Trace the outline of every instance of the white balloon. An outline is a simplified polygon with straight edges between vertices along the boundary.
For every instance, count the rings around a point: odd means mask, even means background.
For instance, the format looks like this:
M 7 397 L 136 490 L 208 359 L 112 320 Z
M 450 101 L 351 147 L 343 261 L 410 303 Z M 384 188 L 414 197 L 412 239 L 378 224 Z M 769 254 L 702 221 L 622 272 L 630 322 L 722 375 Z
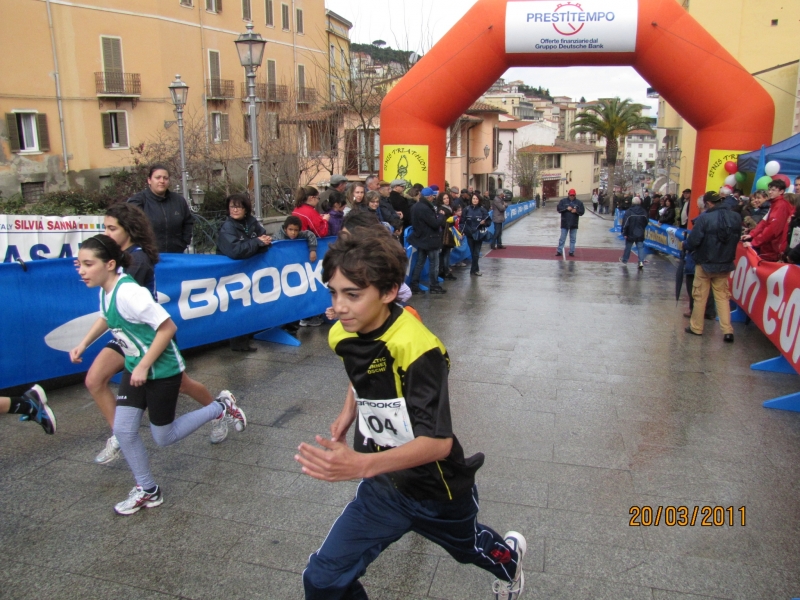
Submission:
M 778 161 L 772 161 L 766 162 L 765 169 L 765 174 L 771 177 L 778 174 L 780 171 L 780 165 Z
M 737 182 L 736 181 L 735 175 L 729 175 L 724 181 L 725 185 L 729 186 L 732 188 L 734 188 Z

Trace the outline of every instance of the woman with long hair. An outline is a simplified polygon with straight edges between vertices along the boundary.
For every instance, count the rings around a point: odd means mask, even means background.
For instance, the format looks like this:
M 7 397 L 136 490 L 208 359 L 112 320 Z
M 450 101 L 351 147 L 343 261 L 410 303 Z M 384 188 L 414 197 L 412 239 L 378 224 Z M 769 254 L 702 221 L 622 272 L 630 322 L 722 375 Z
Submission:
M 343 212 L 345 216 L 352 210 L 361 211 L 366 211 L 367 207 L 364 201 L 366 190 L 365 185 L 359 182 L 355 182 L 348 185 L 345 193 L 346 197 L 347 205 Z
M 455 245 L 454 237 L 451 229 L 453 221 L 453 216 L 452 199 L 449 192 L 445 191 L 439 193 L 435 202 L 437 210 L 445 213 L 445 224 L 443 228 L 442 241 L 443 245 L 440 253 L 439 268 L 438 276 L 446 280 L 455 280 L 457 279 L 453 274 L 450 262 L 450 254 L 452 249 Z
M 319 193 L 316 187 L 310 186 L 302 186 L 295 192 L 295 207 L 292 214 L 299 217 L 302 223 L 302 231 L 309 230 L 319 238 L 328 236 L 328 225 L 329 215 L 320 215 L 316 208 L 319 203 Z
M 107 209 L 104 221 L 106 235 L 115 241 L 130 259 L 125 271 L 141 286 L 146 288 L 156 300 L 155 266 L 159 261 L 159 254 L 155 237 L 148 219 L 141 209 L 131 203 L 118 203 Z M 85 379 L 85 385 L 108 423 L 113 428 L 116 403 L 116 397 L 109 387 L 110 379 L 124 368 L 124 353 L 116 339 L 112 339 L 99 353 L 90 367 Z M 190 396 L 203 406 L 210 404 L 214 399 L 204 385 L 192 379 L 183 372 L 180 391 Z M 106 447 L 94 459 L 97 464 L 107 464 L 120 456 L 120 447 L 116 436 L 112 435 L 106 442 Z M 226 438 L 228 431 L 227 421 L 223 419 L 212 426 L 211 443 L 219 443 Z
M 480 229 L 489 225 L 489 216 L 488 212 L 481 204 L 481 198 L 476 194 L 472 194 L 470 205 L 465 208 L 462 213 L 463 233 L 468 243 L 471 255 L 471 260 L 470 275 L 475 276 L 481 276 L 482 274 L 479 268 L 479 260 L 481 247 L 483 240 L 480 234 Z

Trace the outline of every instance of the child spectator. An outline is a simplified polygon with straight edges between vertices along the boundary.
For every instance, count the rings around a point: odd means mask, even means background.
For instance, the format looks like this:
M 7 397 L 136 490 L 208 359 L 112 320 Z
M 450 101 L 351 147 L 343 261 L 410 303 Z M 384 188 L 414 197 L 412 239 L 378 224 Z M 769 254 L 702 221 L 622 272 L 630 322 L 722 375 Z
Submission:
M 329 229 L 328 234 L 331 236 L 337 236 L 341 229 L 344 216 L 344 209 L 346 205 L 346 201 L 343 196 L 339 194 L 340 195 L 332 195 L 330 198 L 331 207 L 328 213 L 329 217 L 328 226 L 329 224 Z
M 300 238 L 306 239 L 309 251 L 309 262 L 316 262 L 317 258 L 317 237 L 309 230 L 302 231 L 302 223 L 300 218 L 294 215 L 290 215 L 285 220 L 281 228 L 273 238 L 275 241 L 284 240 L 294 240 Z
M 365 232 L 360 236 L 345 234 L 329 247 L 323 262 L 323 280 L 328 284 L 338 322 L 332 326 L 328 341 L 333 351 L 342 358 L 349 381 L 343 409 L 332 423 L 330 440 L 316 435 L 317 447 L 303 442 L 296 457 L 306 475 L 330 482 L 362 479 L 355 497 L 336 521 L 321 547 L 311 555 L 303 576 L 306 600 L 367 597 L 359 579 L 384 548 L 412 530 L 443 547 L 460 562 L 474 564 L 494 574 L 494 598 L 516 600 L 523 591 L 524 581 L 521 564 L 527 546 L 523 535 L 510 530 L 503 536 L 478 522 L 478 498 L 474 478 L 484 459 L 482 453 L 467 458 L 452 429 L 447 380 L 450 361 L 445 346 L 417 318 L 394 303 L 399 287 L 406 275 L 407 259 L 404 249 L 383 233 Z M 357 422 L 353 449 L 346 446 L 347 431 Z

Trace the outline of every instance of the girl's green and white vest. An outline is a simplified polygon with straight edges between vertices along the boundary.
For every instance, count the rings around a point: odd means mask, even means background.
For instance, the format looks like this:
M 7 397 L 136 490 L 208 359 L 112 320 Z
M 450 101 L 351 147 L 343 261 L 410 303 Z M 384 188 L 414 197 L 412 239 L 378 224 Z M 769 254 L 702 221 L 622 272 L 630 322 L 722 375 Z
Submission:
M 101 290 L 101 308 L 109 328 L 122 349 L 125 356 L 125 369 L 131 373 L 149 349 L 156 335 L 156 331 L 146 324 L 139 324 L 131 323 L 122 318 L 117 309 L 116 302 L 116 296 L 119 289 L 123 284 L 131 283 L 138 286 L 134 279 L 128 275 L 123 275 L 116 284 L 111 296 L 111 300 L 106 310 L 106 292 Z M 156 360 L 149 370 L 148 379 L 163 379 L 182 373 L 186 366 L 177 345 L 173 338 L 167 347 Z

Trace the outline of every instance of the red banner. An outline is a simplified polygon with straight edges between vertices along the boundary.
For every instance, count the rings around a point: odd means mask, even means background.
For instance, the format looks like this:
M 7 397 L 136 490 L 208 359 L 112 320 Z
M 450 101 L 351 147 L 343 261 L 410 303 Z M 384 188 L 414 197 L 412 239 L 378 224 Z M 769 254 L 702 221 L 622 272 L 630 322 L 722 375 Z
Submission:
M 770 340 L 797 372 L 800 373 L 800 341 L 798 337 L 800 322 L 800 266 L 761 260 L 753 249 L 746 249 L 740 244 L 737 250 L 736 267 L 729 280 L 732 298 Z

